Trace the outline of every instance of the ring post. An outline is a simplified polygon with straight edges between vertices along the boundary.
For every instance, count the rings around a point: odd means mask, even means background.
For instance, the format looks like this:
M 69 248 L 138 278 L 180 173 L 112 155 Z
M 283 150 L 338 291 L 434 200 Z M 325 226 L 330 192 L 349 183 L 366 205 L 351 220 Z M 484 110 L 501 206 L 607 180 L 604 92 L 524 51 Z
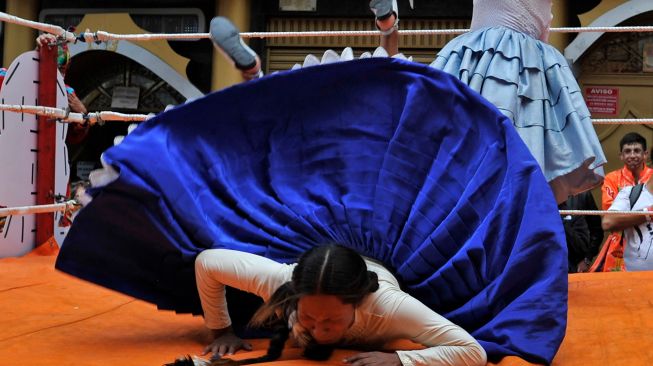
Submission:
M 36 205 L 54 204 L 55 169 L 56 124 L 44 116 L 38 116 L 37 151 Z M 39 106 L 56 107 L 56 94 L 57 72 L 56 65 L 57 47 L 43 46 L 39 48 L 38 95 Z M 36 247 L 47 242 L 54 235 L 54 213 L 36 215 Z

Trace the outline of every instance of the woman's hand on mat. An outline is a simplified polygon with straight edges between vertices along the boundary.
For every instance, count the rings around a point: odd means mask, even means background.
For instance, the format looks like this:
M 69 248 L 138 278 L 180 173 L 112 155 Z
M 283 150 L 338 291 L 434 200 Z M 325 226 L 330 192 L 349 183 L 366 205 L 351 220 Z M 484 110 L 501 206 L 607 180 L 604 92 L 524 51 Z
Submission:
M 213 337 L 212 343 L 205 347 L 202 355 L 205 355 L 209 353 L 213 353 L 212 359 L 218 359 L 225 355 L 230 355 L 241 349 L 251 351 L 253 346 L 249 343 L 236 336 L 231 327 L 226 328 L 217 330 L 211 330 Z
M 352 365 L 353 366 L 401 366 L 402 364 L 399 357 L 397 353 L 375 352 L 368 352 L 364 353 L 360 353 L 350 357 L 344 359 L 344 362 Z

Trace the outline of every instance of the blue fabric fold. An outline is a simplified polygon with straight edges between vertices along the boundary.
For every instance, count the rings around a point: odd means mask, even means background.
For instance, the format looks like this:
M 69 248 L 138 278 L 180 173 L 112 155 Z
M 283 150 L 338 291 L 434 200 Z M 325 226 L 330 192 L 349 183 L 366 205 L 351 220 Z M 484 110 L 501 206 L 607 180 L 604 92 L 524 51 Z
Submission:
M 513 354 L 532 362 L 550 363 L 565 334 L 567 303 L 566 247 L 562 225 L 553 195 L 537 164 L 507 118 L 483 98 L 450 75 L 422 65 L 392 59 L 368 59 L 283 72 L 217 92 L 164 113 L 142 124 L 119 145 L 106 151 L 103 158 L 120 172 L 117 180 L 93 191 L 94 200 L 80 211 L 62 247 L 56 265 L 62 271 L 176 311 L 201 313 L 194 281 L 193 260 L 205 248 L 228 248 L 259 254 L 281 262 L 293 262 L 306 249 L 328 242 L 339 242 L 380 261 L 393 271 L 407 291 L 475 336 L 494 360 Z

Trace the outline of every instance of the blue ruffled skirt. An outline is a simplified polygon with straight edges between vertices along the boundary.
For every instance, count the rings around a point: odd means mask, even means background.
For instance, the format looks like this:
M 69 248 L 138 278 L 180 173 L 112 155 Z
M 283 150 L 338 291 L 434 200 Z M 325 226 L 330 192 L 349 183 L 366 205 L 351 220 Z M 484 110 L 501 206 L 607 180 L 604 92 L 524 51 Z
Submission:
M 602 167 L 606 160 L 579 87 L 564 57 L 553 47 L 520 32 L 503 27 L 492 27 L 466 33 L 449 42 L 438 54 L 431 66 L 450 73 L 482 95 L 513 121 L 513 124 L 544 172 L 558 202 L 566 200 L 568 196 L 593 188 L 602 182 L 604 174 Z

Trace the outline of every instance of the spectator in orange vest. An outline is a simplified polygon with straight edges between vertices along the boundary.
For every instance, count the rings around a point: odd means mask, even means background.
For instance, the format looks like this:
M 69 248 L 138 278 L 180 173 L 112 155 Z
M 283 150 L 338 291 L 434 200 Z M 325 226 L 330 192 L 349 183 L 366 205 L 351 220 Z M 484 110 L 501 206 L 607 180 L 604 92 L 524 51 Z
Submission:
M 608 173 L 605 178 L 602 188 L 602 210 L 608 210 L 617 196 L 620 190 L 625 187 L 632 186 L 642 183 L 646 183 L 653 174 L 653 169 L 646 166 L 648 156 L 647 143 L 644 137 L 637 133 L 633 132 L 625 134 L 620 141 L 620 160 L 624 163 L 624 167 L 618 170 Z M 622 232 L 616 231 L 610 234 L 606 240 L 595 262 L 590 271 L 615 271 L 624 270 Z
M 653 174 L 653 169 L 646 166 L 648 157 L 647 144 L 645 138 L 636 132 L 632 132 L 624 135 L 620 142 L 620 153 L 619 158 L 624 163 L 624 167 L 618 170 L 608 173 L 605 178 L 602 188 L 602 209 L 607 210 L 611 205 L 620 190 L 624 187 L 629 186 L 633 186 L 639 183 L 645 183 Z

